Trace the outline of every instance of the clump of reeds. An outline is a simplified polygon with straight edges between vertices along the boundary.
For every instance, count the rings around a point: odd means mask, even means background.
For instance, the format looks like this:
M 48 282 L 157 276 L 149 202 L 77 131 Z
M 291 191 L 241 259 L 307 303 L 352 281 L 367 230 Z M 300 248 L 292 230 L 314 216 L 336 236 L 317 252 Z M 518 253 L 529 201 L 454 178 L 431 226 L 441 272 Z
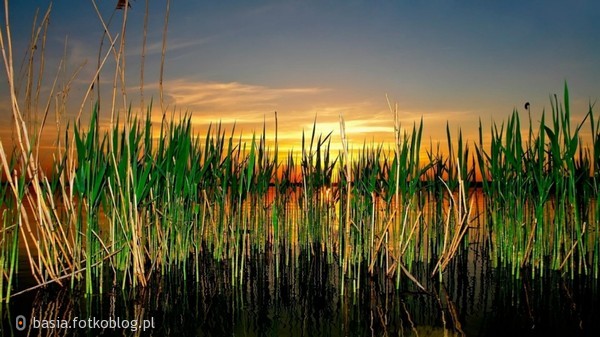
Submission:
M 519 113 L 515 111 L 506 125 L 493 125 L 490 149 L 486 150 L 483 144 L 483 134 L 480 126 L 479 143 L 477 157 L 483 180 L 483 190 L 487 197 L 486 201 L 490 238 L 494 259 L 502 264 L 512 266 L 514 274 L 518 275 L 522 267 L 532 267 L 533 274 L 542 273 L 546 267 L 574 274 L 588 274 L 591 268 L 597 276 L 597 267 L 592 262 L 597 250 L 593 245 L 598 241 L 597 235 L 587 230 L 590 219 L 590 211 L 597 199 L 597 168 L 593 167 L 589 151 L 582 146 L 580 131 L 588 118 L 592 127 L 592 144 L 596 143 L 597 131 L 591 106 L 583 121 L 573 128 L 571 124 L 568 89 L 565 83 L 563 102 L 559 102 L 556 94 L 552 100 L 552 119 L 550 125 L 546 125 L 546 118 L 543 112 L 536 133 L 530 118 L 527 137 L 522 137 Z

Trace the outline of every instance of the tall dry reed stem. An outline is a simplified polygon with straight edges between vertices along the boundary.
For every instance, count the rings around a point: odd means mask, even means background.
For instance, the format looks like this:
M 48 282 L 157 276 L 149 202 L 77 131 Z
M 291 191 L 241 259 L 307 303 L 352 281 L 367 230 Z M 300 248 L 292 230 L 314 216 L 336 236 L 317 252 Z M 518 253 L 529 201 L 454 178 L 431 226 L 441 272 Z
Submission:
M 39 282 L 44 282 L 46 277 L 58 281 L 59 277 L 65 273 L 69 273 L 73 266 L 68 262 L 67 255 L 72 249 L 60 221 L 53 199 L 52 189 L 46 176 L 39 163 L 39 145 L 41 141 L 41 136 L 49 112 L 50 104 L 56 85 L 56 78 L 53 82 L 42 120 L 36 135 L 32 138 L 23 114 L 16 90 L 16 79 L 13 66 L 12 35 L 10 25 L 8 0 L 4 0 L 5 18 L 5 28 L 0 35 L 0 42 L 6 72 L 12 111 L 18 143 L 17 152 L 19 166 L 14 172 L 10 171 L 3 147 L 0 149 L 5 173 L 17 204 L 18 229 L 24 242 L 33 276 Z M 26 87 L 25 105 L 29 110 L 36 108 L 44 69 L 44 55 L 41 54 L 39 73 L 33 72 L 34 48 L 30 48 L 29 70 L 26 74 Z M 32 33 L 33 44 L 40 38 L 45 45 L 50 6 L 40 26 Z M 35 96 L 30 95 L 33 78 L 37 76 L 38 83 Z M 31 214 L 35 223 L 31 223 L 24 204 L 34 211 Z M 37 262 L 32 258 L 37 255 Z
M 438 271 L 440 276 L 457 252 L 470 225 L 473 202 L 472 199 L 468 201 L 467 194 L 464 185 L 459 164 L 459 158 L 456 158 L 457 170 L 459 187 L 458 192 L 458 201 L 455 197 L 452 191 L 444 181 L 442 181 L 447 190 L 450 201 L 448 206 L 447 215 L 444 225 L 444 233 L 443 246 L 437 263 L 432 272 L 433 277 Z
M 345 169 L 346 179 L 346 183 L 345 218 L 343 230 L 344 232 L 344 248 L 342 265 L 344 275 L 348 267 L 350 257 L 352 248 L 350 237 L 350 233 L 352 225 L 351 208 L 352 182 L 351 184 L 352 170 L 351 159 L 349 155 L 348 142 L 347 135 L 346 137 L 345 123 L 344 118 L 340 112 L 340 130 L 343 153 L 342 161 Z

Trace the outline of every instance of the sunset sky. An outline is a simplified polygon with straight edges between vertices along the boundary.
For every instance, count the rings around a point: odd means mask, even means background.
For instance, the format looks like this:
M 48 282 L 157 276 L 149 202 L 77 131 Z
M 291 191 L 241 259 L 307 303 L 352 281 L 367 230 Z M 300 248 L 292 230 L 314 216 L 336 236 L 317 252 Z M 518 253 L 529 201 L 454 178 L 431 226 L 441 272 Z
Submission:
M 280 142 L 299 151 L 302 129 L 309 133 L 316 115 L 319 133 L 333 131 L 332 140 L 339 144 L 339 115 L 343 113 L 350 142 L 359 148 L 363 142 L 390 142 L 393 138 L 393 116 L 387 107 L 386 95 L 398 105 L 404 128 L 424 118 L 424 144 L 441 142 L 445 147 L 445 127 L 448 120 L 452 133 L 461 128 L 465 137 L 476 141 L 479 118 L 487 131 L 492 121 L 503 122 L 515 108 L 523 111 L 524 102 L 530 102 L 534 119 L 543 109 L 550 110 L 549 95 L 556 93 L 561 98 L 564 82 L 568 82 L 575 120 L 582 118 L 589 104 L 600 97 L 600 2 L 594 1 L 288 1 L 171 1 L 168 31 L 164 91 L 169 111 L 190 112 L 198 134 L 204 132 L 208 124 L 222 121 L 228 128 L 236 121 L 236 129 L 250 135 L 253 130 L 260 131 L 264 119 L 269 133 L 274 131 L 274 111 L 278 112 Z M 94 75 L 103 28 L 91 1 L 62 0 L 53 4 L 46 48 L 46 90 L 51 84 L 66 46 L 68 74 L 87 61 L 70 90 L 69 118 L 73 118 L 81 106 L 83 94 Z M 129 103 L 139 110 L 140 59 L 146 0 L 131 1 L 127 35 L 127 83 Z M 149 7 L 150 15 L 145 80 L 145 100 L 154 99 L 154 120 L 160 117 L 157 91 L 165 2 L 152 0 Z M 42 15 L 49 1 L 9 1 L 9 8 L 16 68 L 20 65 L 29 40 L 35 9 L 39 6 Z M 12 126 L 4 69 L 0 86 L 0 133 L 3 144 L 10 143 Z M 107 21 L 118 1 L 96 0 L 102 14 Z M 105 94 L 112 90 L 111 58 L 102 76 Z M 113 35 L 119 32 L 123 11 L 117 11 L 110 26 Z M 109 113 L 103 110 L 103 122 L 109 118 Z

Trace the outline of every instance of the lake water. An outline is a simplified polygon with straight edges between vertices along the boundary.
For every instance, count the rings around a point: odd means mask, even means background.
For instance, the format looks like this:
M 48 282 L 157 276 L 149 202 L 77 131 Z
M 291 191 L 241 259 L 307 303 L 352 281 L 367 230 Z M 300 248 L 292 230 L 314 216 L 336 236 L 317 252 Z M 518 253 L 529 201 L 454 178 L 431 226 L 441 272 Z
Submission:
M 102 294 L 85 297 L 84 289 L 52 286 L 15 296 L 8 305 L 0 306 L 2 336 L 342 336 L 600 336 L 600 297 L 598 281 L 587 277 L 566 278 L 556 273 L 547 273 L 542 277 L 534 278 L 525 270 L 517 281 L 509 269 L 493 268 L 484 248 L 475 241 L 452 261 L 443 282 L 429 276 L 433 265 L 415 264 L 411 271 L 427 290 L 423 291 L 405 276 L 397 289 L 395 280 L 382 275 L 369 276 L 365 265 L 359 279 L 341 279 L 338 263 L 318 254 L 311 256 L 282 251 L 280 257 L 292 261 L 277 272 L 272 252 L 248 256 L 243 281 L 233 284 L 230 265 L 216 261 L 210 256 L 202 256 L 199 275 L 189 272 L 185 281 L 181 270 L 167 271 L 165 276 L 154 275 L 148 287 L 132 289 L 113 285 L 107 280 Z M 28 274 L 27 258 L 22 254 L 15 290 L 25 289 L 35 284 Z
M 264 255 L 248 261 L 248 271 L 241 285 L 233 286 L 229 267 L 210 258 L 203 259 L 202 270 L 199 280 L 183 280 L 181 273 L 173 272 L 166 278 L 156 278 L 144 289 L 105 288 L 105 294 L 86 298 L 83 293 L 51 287 L 46 290 L 29 292 L 12 298 L 10 304 L 2 309 L 2 336 L 110 336 L 114 335 L 133 336 L 557 336 L 597 336 L 600 331 L 600 304 L 597 281 L 582 279 L 567 281 L 553 274 L 541 279 L 524 279 L 517 281 L 506 271 L 491 268 L 486 257 L 480 256 L 473 250 L 452 264 L 448 281 L 443 284 L 431 279 L 424 285 L 430 292 L 422 292 L 407 279 L 397 290 L 393 281 L 385 277 L 362 276 L 360 291 L 347 291 L 353 280 L 347 280 L 346 294 L 342 294 L 338 267 L 322 258 L 307 259 L 301 256 L 296 266 L 290 266 L 276 278 L 272 257 Z M 26 319 L 25 331 L 18 331 L 16 319 L 20 316 Z M 432 269 L 415 265 L 415 275 Z

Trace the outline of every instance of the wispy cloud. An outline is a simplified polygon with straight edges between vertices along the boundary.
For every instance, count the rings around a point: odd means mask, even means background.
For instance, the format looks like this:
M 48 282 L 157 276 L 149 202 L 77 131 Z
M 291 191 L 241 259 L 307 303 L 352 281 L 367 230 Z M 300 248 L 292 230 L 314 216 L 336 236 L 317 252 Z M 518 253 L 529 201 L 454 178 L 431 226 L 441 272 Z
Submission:
M 166 52 L 168 53 L 190 48 L 197 47 L 205 44 L 212 40 L 209 36 L 205 38 L 193 39 L 194 40 L 184 39 L 171 39 L 167 41 L 166 48 Z M 156 41 L 151 43 L 146 46 L 146 55 L 158 54 L 162 52 L 162 48 L 163 46 L 162 41 Z M 137 54 L 141 54 L 141 45 L 140 47 L 131 49 Z
M 242 123 L 255 121 L 265 113 L 271 113 L 289 101 L 295 101 L 299 98 L 305 98 L 328 90 L 324 88 L 309 87 L 275 88 L 237 82 L 212 82 L 192 81 L 184 79 L 178 79 L 165 82 L 165 92 L 169 104 L 191 111 L 196 118 L 210 120 L 235 120 Z
M 269 141 L 274 141 L 275 122 L 274 111 L 278 111 L 278 138 L 281 150 L 294 148 L 299 150 L 303 133 L 309 138 L 314 126 L 316 135 L 326 135 L 331 133 L 331 149 L 336 150 L 341 148 L 340 135 L 340 115 L 344 117 L 346 134 L 352 147 L 359 147 L 365 142 L 373 142 L 379 144 L 392 144 L 394 140 L 394 116 L 384 99 L 378 100 L 358 99 L 331 89 L 319 87 L 273 87 L 244 83 L 238 81 L 226 82 L 195 81 L 187 79 L 178 79 L 164 82 L 166 102 L 170 108 L 189 113 L 196 132 L 203 134 L 210 125 L 220 124 L 229 132 L 235 126 L 235 131 L 244 139 L 250 139 L 253 132 L 261 132 L 265 124 Z M 444 142 L 446 138 L 445 130 L 446 122 L 450 120 L 450 128 L 453 133 L 463 124 L 470 121 L 471 111 L 452 110 L 422 111 L 418 109 L 404 110 L 399 106 L 402 132 L 410 133 L 414 125 L 418 126 L 422 117 L 424 125 L 423 141 Z M 158 122 L 161 114 L 155 113 L 154 118 Z

